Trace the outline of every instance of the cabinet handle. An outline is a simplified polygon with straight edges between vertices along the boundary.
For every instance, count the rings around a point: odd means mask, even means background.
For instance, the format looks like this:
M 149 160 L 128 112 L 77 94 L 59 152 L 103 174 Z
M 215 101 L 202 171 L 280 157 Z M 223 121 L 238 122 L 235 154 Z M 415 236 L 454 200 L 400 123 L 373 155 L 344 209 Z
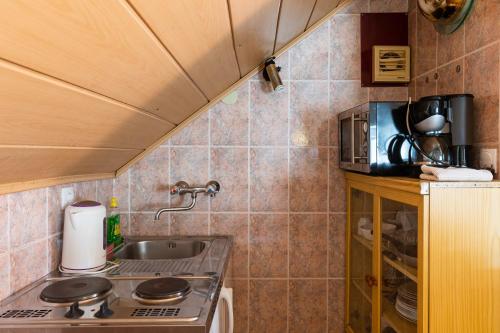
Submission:
M 374 287 L 378 285 L 377 279 L 374 277 L 370 275 L 365 275 L 365 280 L 367 284 L 370 288 Z

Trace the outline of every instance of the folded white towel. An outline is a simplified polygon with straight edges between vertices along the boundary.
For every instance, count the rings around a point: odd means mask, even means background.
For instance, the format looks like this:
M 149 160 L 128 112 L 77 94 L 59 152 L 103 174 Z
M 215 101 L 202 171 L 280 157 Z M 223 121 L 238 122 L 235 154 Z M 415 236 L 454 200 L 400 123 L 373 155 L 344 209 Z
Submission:
M 479 170 L 468 168 L 456 168 L 452 167 L 444 168 L 433 167 L 425 165 L 422 165 L 421 169 L 423 173 L 420 176 L 420 178 L 425 180 L 440 181 L 491 181 L 493 177 L 492 173 L 488 170 Z

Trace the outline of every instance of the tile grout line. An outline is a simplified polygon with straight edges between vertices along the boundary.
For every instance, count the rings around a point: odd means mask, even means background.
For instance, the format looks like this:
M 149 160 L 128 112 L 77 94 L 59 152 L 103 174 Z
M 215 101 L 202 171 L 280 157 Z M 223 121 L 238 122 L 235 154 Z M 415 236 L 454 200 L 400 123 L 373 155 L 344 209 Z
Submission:
M 287 201 L 288 199 L 287 208 L 288 208 L 287 213 L 287 265 L 286 274 L 287 278 L 286 283 L 287 310 L 286 315 L 286 329 L 288 333 L 290 327 L 289 323 L 290 317 L 290 270 L 290 203 L 291 199 L 290 190 L 290 141 L 291 137 L 290 136 L 291 128 L 290 124 L 291 110 L 291 96 L 292 84 L 291 82 L 288 84 L 287 107 L 287 169 L 288 176 L 287 183 Z M 288 64 L 289 76 L 291 76 L 291 51 L 288 55 Z
M 171 164 L 172 151 L 172 147 L 170 144 L 170 139 L 168 142 L 168 167 L 167 165 L 168 171 L 167 180 L 167 184 L 172 185 L 171 182 L 171 168 L 172 162 Z M 168 235 L 171 235 L 171 224 L 172 220 L 171 217 L 171 213 L 167 213 L 168 224 L 167 231 Z M 168 207 L 172 207 L 172 196 L 168 196 Z M 160 222 L 162 221 L 157 221 Z
M 249 82 L 247 82 L 247 146 L 247 333 L 250 329 L 250 324 L 249 320 L 250 314 L 250 253 L 250 180 L 250 129 L 251 120 L 250 122 L 251 112 L 251 86 Z
M 8 291 L 7 295 L 10 295 L 12 290 L 11 285 L 12 276 L 11 275 L 11 256 L 12 252 L 11 241 L 12 241 L 11 236 L 11 214 L 10 199 L 11 195 L 9 194 L 6 199 L 7 199 L 7 214 L 8 236 L 7 256 L 8 274 Z
M 46 238 L 47 236 L 46 243 L 47 244 L 46 251 L 47 259 L 46 268 L 46 272 L 44 273 L 47 273 L 51 271 L 49 267 L 50 263 L 49 256 L 49 244 L 50 240 L 49 233 L 49 223 L 48 204 L 48 193 L 49 191 L 47 186 L 45 189 L 45 211 L 46 231 Z
M 131 204 L 131 169 L 128 169 L 127 172 L 127 189 L 128 211 L 128 232 L 129 236 L 131 234 L 132 226 L 131 213 L 132 209 Z
M 328 101 L 327 110 L 328 118 L 327 116 L 328 140 L 327 144 L 330 145 L 331 143 L 331 130 L 330 126 L 331 112 L 331 91 L 330 87 L 331 71 L 330 65 L 331 65 L 330 59 L 331 55 L 331 23 L 328 19 L 328 63 L 327 67 L 328 83 L 327 97 Z M 327 153 L 327 206 L 327 231 L 326 236 L 327 240 L 326 271 L 328 278 L 329 262 L 329 250 L 328 252 L 329 244 L 329 223 L 330 203 L 330 197 L 329 199 L 330 191 L 330 148 L 328 148 Z M 328 282 L 327 281 L 326 298 L 327 299 L 326 306 L 326 331 L 329 332 L 329 306 L 328 302 L 329 296 Z
M 212 173 L 211 146 L 211 120 L 212 110 L 210 109 L 209 108 L 207 118 L 208 116 L 208 130 L 207 137 L 208 143 L 207 147 L 208 161 L 208 174 L 210 179 L 208 180 L 212 180 Z M 212 198 L 210 198 L 208 204 L 208 222 L 207 220 L 208 228 L 208 235 L 211 235 L 211 228 L 212 206 Z

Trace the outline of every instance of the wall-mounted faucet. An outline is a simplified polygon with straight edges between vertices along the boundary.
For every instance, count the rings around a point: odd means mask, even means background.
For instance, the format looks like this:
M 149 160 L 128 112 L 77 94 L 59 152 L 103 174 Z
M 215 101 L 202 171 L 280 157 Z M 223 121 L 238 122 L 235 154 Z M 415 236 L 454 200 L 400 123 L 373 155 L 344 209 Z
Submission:
M 195 206 L 198 193 L 203 193 L 207 194 L 211 197 L 215 197 L 215 196 L 220 190 L 220 184 L 216 181 L 211 180 L 203 187 L 190 187 L 188 183 L 184 181 L 180 181 L 175 184 L 170 190 L 170 195 L 182 195 L 190 193 L 192 201 L 188 206 L 182 207 L 166 208 L 162 208 L 157 211 L 155 215 L 154 220 L 159 220 L 162 213 L 167 212 L 187 211 L 191 209 Z

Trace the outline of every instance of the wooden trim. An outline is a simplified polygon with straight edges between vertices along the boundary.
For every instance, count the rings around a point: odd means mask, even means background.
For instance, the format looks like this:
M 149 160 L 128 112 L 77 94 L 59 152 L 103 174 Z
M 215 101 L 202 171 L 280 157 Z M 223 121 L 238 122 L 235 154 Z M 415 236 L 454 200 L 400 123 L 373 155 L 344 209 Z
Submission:
M 99 174 L 80 175 L 72 176 L 67 176 L 52 178 L 12 183 L 4 184 L 0 184 L 0 195 L 10 193 L 24 191 L 33 189 L 42 188 L 63 184 L 86 181 L 95 180 L 107 179 L 115 177 L 115 173 L 101 173 Z
M 345 237 L 346 237 L 345 243 L 346 245 L 345 249 L 346 253 L 345 258 L 346 271 L 345 294 L 345 325 L 346 331 L 352 331 L 349 325 L 350 314 L 349 307 L 350 306 L 349 301 L 351 284 L 350 279 L 350 267 L 351 245 L 351 194 L 352 188 L 350 184 L 346 182 L 346 196 L 347 194 L 346 203 L 346 233 Z
M 215 97 L 169 132 L 163 136 L 145 150 L 135 157 L 130 161 L 117 170 L 116 175 L 118 176 L 122 174 L 132 166 L 158 147 L 164 142 L 184 128 L 203 113 L 220 101 L 228 94 L 235 90 L 248 80 L 259 72 L 264 68 L 263 64 L 260 64 L 228 88 Z M 323 18 L 315 23 L 311 27 L 295 38 L 282 48 L 275 53 L 274 56 L 278 57 L 314 31 L 352 0 L 345 0 L 332 11 Z
M 346 179 L 357 182 L 364 183 L 371 183 L 369 184 L 382 187 L 395 189 L 400 191 L 409 192 L 417 194 L 429 194 L 429 181 L 425 181 L 418 179 L 407 178 L 401 177 L 380 177 L 350 172 L 346 172 Z
M 376 333 L 380 332 L 382 311 L 381 304 L 381 285 L 383 284 L 382 277 L 382 262 L 381 257 L 382 253 L 381 244 L 381 196 L 378 194 L 373 195 L 373 236 L 372 271 L 373 276 L 377 279 L 377 284 L 372 290 L 372 332 Z
M 430 196 L 426 195 L 427 196 L 422 196 L 421 201 L 418 207 L 418 271 L 417 269 L 418 280 L 417 312 L 418 318 L 418 333 L 427 333 L 429 330 L 429 281 L 430 277 L 429 272 L 429 228 L 430 210 L 429 208 Z

